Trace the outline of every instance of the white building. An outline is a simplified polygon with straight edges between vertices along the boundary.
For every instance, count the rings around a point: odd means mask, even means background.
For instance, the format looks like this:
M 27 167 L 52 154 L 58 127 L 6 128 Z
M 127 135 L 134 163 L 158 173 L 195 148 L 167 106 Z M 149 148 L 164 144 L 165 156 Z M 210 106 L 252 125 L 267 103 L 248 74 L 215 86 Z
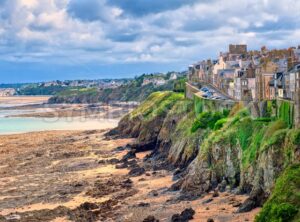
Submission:
M 16 91 L 15 89 L 11 88 L 2 88 L 4 89 L 0 89 L 0 97 L 4 97 L 11 96 L 15 95 Z

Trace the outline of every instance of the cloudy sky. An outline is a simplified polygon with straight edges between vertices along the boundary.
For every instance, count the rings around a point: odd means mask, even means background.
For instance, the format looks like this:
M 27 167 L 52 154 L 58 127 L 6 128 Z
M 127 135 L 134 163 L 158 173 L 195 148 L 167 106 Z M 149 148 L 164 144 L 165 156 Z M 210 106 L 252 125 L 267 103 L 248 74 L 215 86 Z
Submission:
M 184 70 L 191 62 L 210 57 L 216 57 L 218 51 L 226 50 L 228 43 L 247 43 L 252 50 L 264 45 L 270 48 L 277 48 L 300 45 L 300 0 L 164 0 L 0 0 L 0 82 L 29 82 L 56 79 L 99 78 L 112 78 L 129 77 L 137 74 L 173 70 Z

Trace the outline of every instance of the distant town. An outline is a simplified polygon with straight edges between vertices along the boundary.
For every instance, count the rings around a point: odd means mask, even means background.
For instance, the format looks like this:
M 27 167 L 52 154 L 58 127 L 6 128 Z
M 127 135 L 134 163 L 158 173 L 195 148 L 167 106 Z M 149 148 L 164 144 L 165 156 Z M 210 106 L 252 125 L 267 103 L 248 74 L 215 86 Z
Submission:
M 271 100 L 279 98 L 290 100 L 299 100 L 300 82 L 300 46 L 277 50 L 278 49 L 268 50 L 265 46 L 258 50 L 247 51 L 247 45 L 229 45 L 228 52 L 220 52 L 218 59 L 209 59 L 201 61 L 189 66 L 187 76 L 188 80 L 187 87 L 195 89 L 200 83 L 204 83 L 208 86 L 201 90 L 203 97 L 215 99 L 230 99 L 240 101 L 252 101 Z M 214 93 L 218 95 L 216 97 Z
M 47 94 L 52 95 L 63 90 L 71 88 L 95 88 L 100 90 L 107 89 L 114 89 L 127 84 L 137 79 L 142 80 L 141 85 L 144 86 L 151 84 L 155 87 L 161 86 L 166 84 L 170 81 L 186 76 L 186 72 L 169 72 L 167 73 L 161 73 L 143 74 L 140 76 L 133 79 L 110 79 L 88 80 L 68 80 L 62 81 L 58 80 L 46 82 L 34 83 L 28 83 L 4 84 L 0 84 L 0 96 L 29 95 Z

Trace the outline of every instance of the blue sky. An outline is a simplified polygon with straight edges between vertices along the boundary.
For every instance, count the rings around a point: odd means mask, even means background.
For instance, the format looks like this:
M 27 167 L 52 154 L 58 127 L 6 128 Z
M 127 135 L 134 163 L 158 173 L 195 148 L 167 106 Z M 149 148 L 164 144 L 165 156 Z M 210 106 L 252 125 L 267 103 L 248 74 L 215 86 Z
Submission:
M 248 43 L 249 48 L 256 49 L 263 45 L 272 48 L 279 48 L 300 45 L 300 1 L 296 0 L 191 0 L 25 0 L 0 0 L 0 82 L 23 82 L 44 81 L 56 79 L 67 79 L 90 78 L 90 79 L 131 77 L 137 74 L 173 70 L 182 71 L 192 62 L 209 57 L 216 57 L 218 52 L 226 50 L 228 43 Z

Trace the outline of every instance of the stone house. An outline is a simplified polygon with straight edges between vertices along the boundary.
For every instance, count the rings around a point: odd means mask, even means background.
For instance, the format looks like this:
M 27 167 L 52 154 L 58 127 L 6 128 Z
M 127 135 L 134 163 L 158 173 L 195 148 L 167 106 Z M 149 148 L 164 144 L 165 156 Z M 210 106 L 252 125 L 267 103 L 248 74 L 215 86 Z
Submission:
M 223 70 L 227 68 L 227 65 L 225 60 L 225 56 L 221 53 L 217 61 L 213 66 L 212 71 L 213 81 L 213 85 L 218 86 L 218 79 L 219 79 L 218 77 L 220 70 Z
M 255 70 L 250 64 L 249 67 L 238 70 L 237 71 L 234 78 L 234 98 L 238 100 L 245 101 L 250 101 L 256 99 L 256 85 Z
M 284 92 L 285 86 L 285 82 L 284 73 L 282 72 L 278 72 L 274 74 L 272 79 L 269 83 L 271 93 L 272 97 L 272 99 L 274 99 L 278 97 L 281 98 L 285 98 L 285 94 Z
M 290 71 L 286 73 L 285 78 L 285 94 L 286 98 L 293 100 L 297 99 L 296 98 L 297 90 L 299 89 L 298 84 L 300 69 L 300 64 L 299 64 L 295 66 L 290 70 Z
M 270 84 L 269 84 L 273 78 L 274 77 L 274 73 L 276 73 L 278 69 L 278 64 L 272 61 L 265 61 L 265 62 L 258 67 L 257 67 L 255 75 L 256 75 L 256 99 L 261 100 L 270 100 L 275 98 L 275 91 L 271 89 Z

